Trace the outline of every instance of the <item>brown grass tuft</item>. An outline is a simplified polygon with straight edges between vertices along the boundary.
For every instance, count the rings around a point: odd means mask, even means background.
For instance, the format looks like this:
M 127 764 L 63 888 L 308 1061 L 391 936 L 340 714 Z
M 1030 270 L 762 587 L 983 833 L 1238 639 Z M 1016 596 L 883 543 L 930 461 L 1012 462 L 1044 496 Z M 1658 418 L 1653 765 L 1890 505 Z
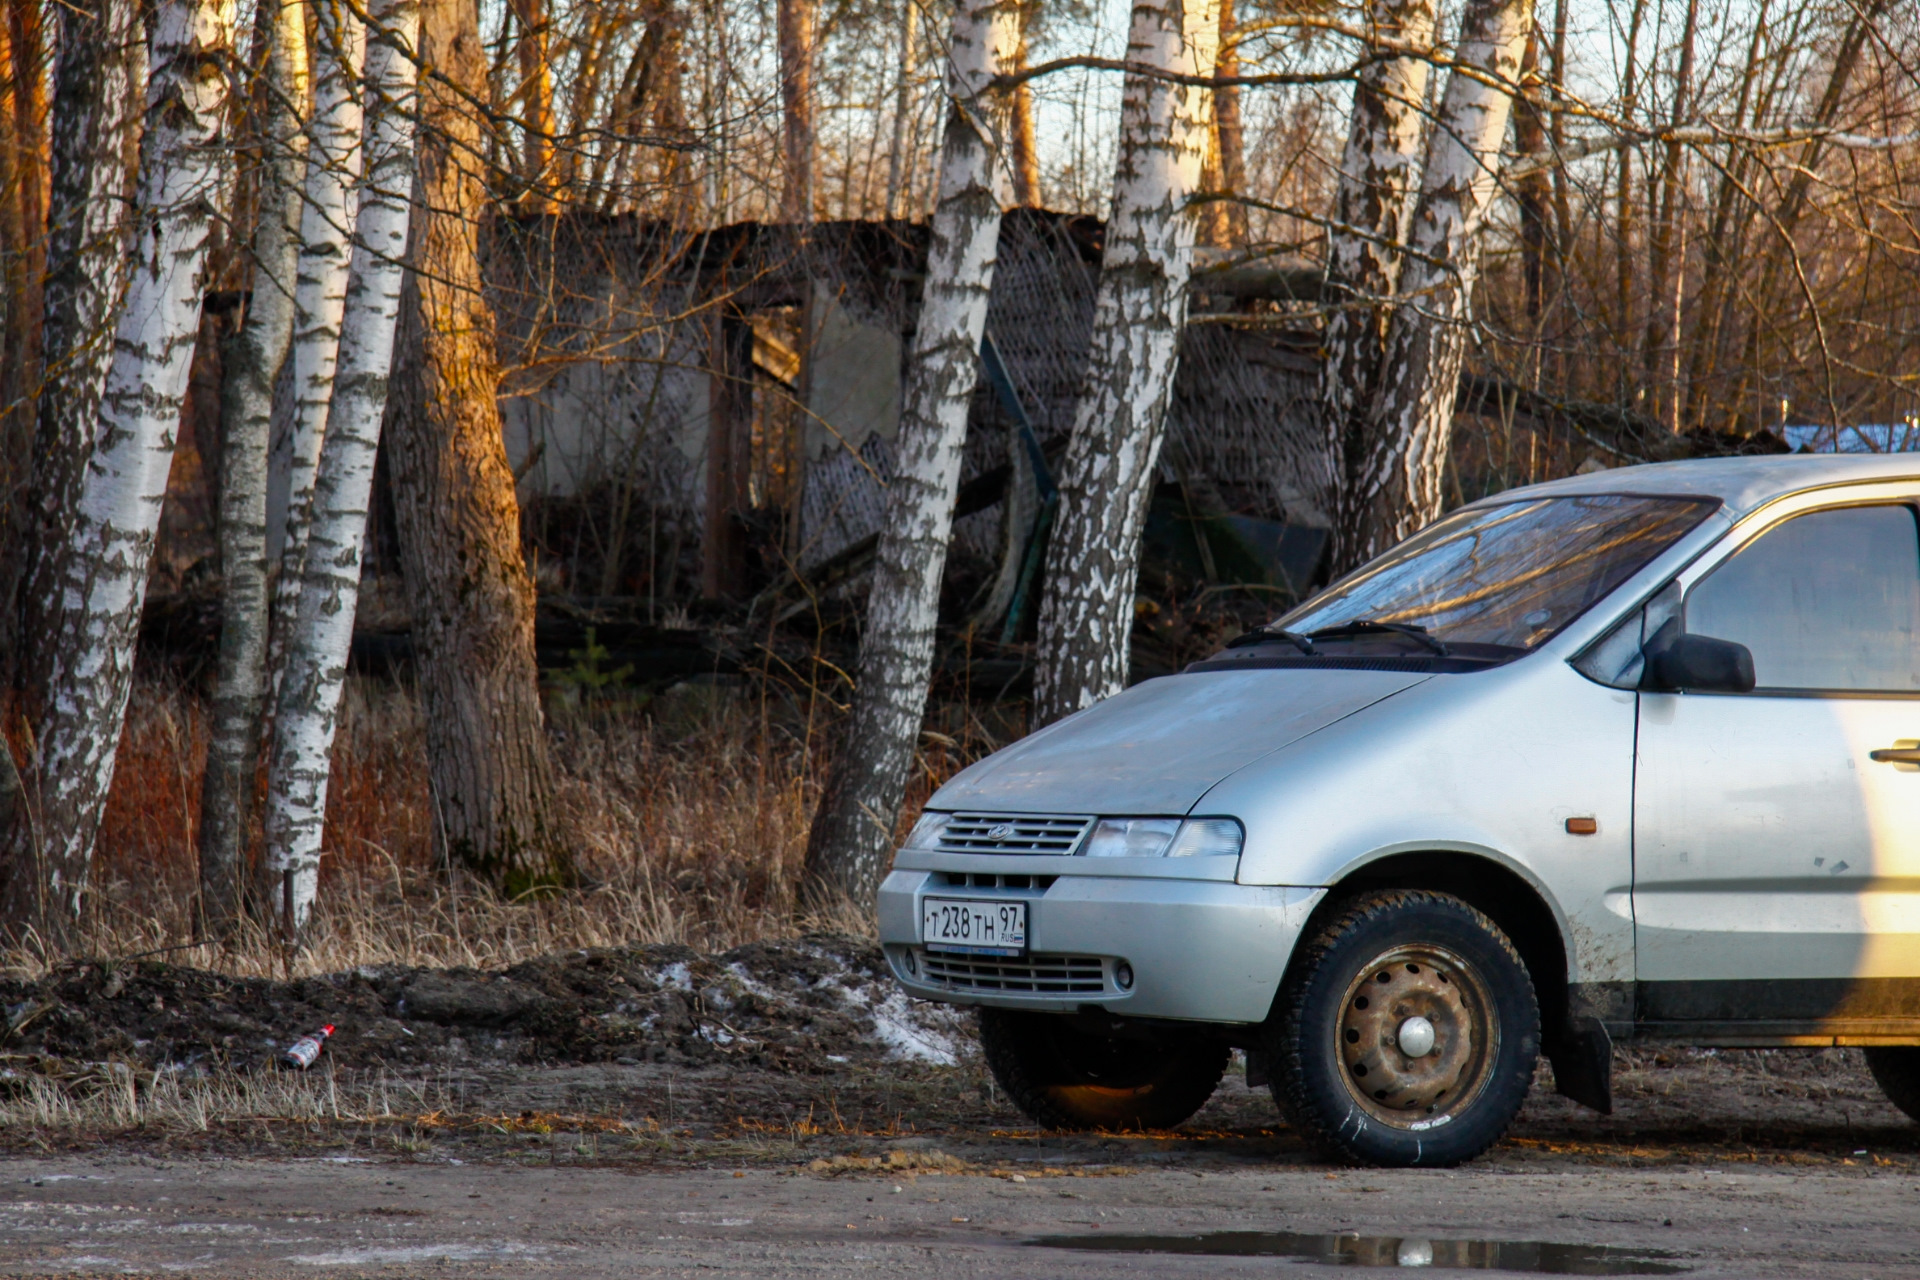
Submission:
M 135 690 L 100 843 L 78 955 L 123 958 L 144 955 L 235 974 L 290 976 L 374 964 L 500 967 L 561 949 L 669 942 L 711 951 L 821 928 L 871 934 L 871 916 L 851 904 L 795 918 L 795 895 L 810 817 L 819 797 L 824 734 L 816 721 L 744 687 L 686 686 L 660 697 L 578 708 L 558 706 L 551 722 L 564 813 L 575 833 L 583 888 L 508 902 L 468 875 L 436 865 L 419 703 L 407 687 L 356 677 L 349 682 L 336 747 L 318 906 L 309 945 L 290 961 L 262 929 L 250 929 L 226 946 L 198 941 L 194 839 L 206 739 L 206 713 L 195 695 L 175 685 L 144 679 Z M 909 824 L 935 784 L 1008 736 L 959 705 L 936 710 L 902 821 Z M 0 968 L 35 977 L 62 959 L 27 947 L 0 956 Z
M 144 1129 L 165 1132 L 204 1133 L 218 1125 L 251 1120 L 378 1122 L 429 1114 L 450 1105 L 444 1089 L 427 1079 L 399 1079 L 363 1073 L 336 1076 L 333 1071 L 183 1073 L 161 1069 L 145 1071 L 114 1061 L 74 1074 L 20 1073 L 0 1099 L 0 1130 L 110 1132 Z

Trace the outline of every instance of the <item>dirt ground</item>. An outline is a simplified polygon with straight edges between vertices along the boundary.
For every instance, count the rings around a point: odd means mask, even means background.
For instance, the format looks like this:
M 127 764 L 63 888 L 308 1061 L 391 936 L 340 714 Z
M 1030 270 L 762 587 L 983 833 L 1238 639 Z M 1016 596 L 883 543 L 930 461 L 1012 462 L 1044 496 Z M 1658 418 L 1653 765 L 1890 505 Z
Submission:
M 1342 1169 L 1318 1162 L 1235 1067 L 1207 1109 L 1179 1131 L 1139 1135 L 1044 1135 L 1025 1124 L 981 1069 L 964 1015 L 900 1000 L 868 945 L 843 939 L 815 939 L 706 957 L 666 948 L 569 954 L 501 974 L 363 972 L 290 984 L 242 983 L 162 966 L 78 969 L 0 992 L 0 1274 L 413 1275 L 1214 1275 L 1394 1263 L 1581 1274 L 1920 1276 L 1920 1130 L 1884 1102 L 1853 1051 L 1618 1053 L 1615 1115 L 1599 1117 L 1553 1095 L 1549 1069 L 1503 1144 L 1462 1170 L 1395 1173 Z M 262 1070 L 274 1047 L 322 1019 L 341 1028 L 322 1067 L 299 1077 Z

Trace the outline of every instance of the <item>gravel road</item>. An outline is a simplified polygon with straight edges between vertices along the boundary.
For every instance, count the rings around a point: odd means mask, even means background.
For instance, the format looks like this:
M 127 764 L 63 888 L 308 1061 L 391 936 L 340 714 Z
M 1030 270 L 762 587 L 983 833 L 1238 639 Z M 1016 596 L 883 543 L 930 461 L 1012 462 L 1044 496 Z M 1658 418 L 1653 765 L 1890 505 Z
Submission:
M 0 1170 L 0 1273 L 41 1275 L 376 1276 L 754 1277 L 758 1280 L 808 1276 L 1055 1277 L 1351 1274 L 1351 1263 L 1489 1262 L 1534 1273 L 1877 1277 L 1920 1275 L 1920 1181 L 1865 1166 L 1819 1172 L 1706 1168 L 1511 1173 L 1495 1167 L 1423 1172 L 1332 1171 L 1315 1167 L 1122 1167 L 1089 1177 L 1030 1164 L 1021 1175 L 698 1168 L 667 1171 L 331 1160 L 71 1158 L 10 1160 Z M 1283 1264 L 1288 1253 L 1347 1261 Z

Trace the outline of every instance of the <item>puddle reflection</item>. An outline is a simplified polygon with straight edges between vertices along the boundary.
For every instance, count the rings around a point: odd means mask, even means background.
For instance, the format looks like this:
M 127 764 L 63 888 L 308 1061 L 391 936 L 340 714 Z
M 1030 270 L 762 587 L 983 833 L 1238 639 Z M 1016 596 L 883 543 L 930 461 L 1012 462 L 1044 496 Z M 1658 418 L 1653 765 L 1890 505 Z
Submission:
M 1542 1242 L 1441 1239 L 1282 1232 L 1230 1231 L 1188 1235 L 1054 1235 L 1027 1240 L 1031 1246 L 1124 1253 L 1275 1257 L 1351 1266 L 1467 1269 L 1579 1276 L 1663 1275 L 1686 1271 L 1664 1251 Z

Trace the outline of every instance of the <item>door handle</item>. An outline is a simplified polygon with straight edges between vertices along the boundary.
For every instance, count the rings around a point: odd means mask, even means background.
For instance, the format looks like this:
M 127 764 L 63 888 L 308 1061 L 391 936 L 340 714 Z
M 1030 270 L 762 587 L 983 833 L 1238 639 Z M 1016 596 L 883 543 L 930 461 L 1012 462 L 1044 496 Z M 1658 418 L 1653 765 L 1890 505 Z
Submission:
M 1920 748 L 1912 747 L 1896 747 L 1872 750 L 1868 755 L 1872 761 L 1888 763 L 1920 765 Z

